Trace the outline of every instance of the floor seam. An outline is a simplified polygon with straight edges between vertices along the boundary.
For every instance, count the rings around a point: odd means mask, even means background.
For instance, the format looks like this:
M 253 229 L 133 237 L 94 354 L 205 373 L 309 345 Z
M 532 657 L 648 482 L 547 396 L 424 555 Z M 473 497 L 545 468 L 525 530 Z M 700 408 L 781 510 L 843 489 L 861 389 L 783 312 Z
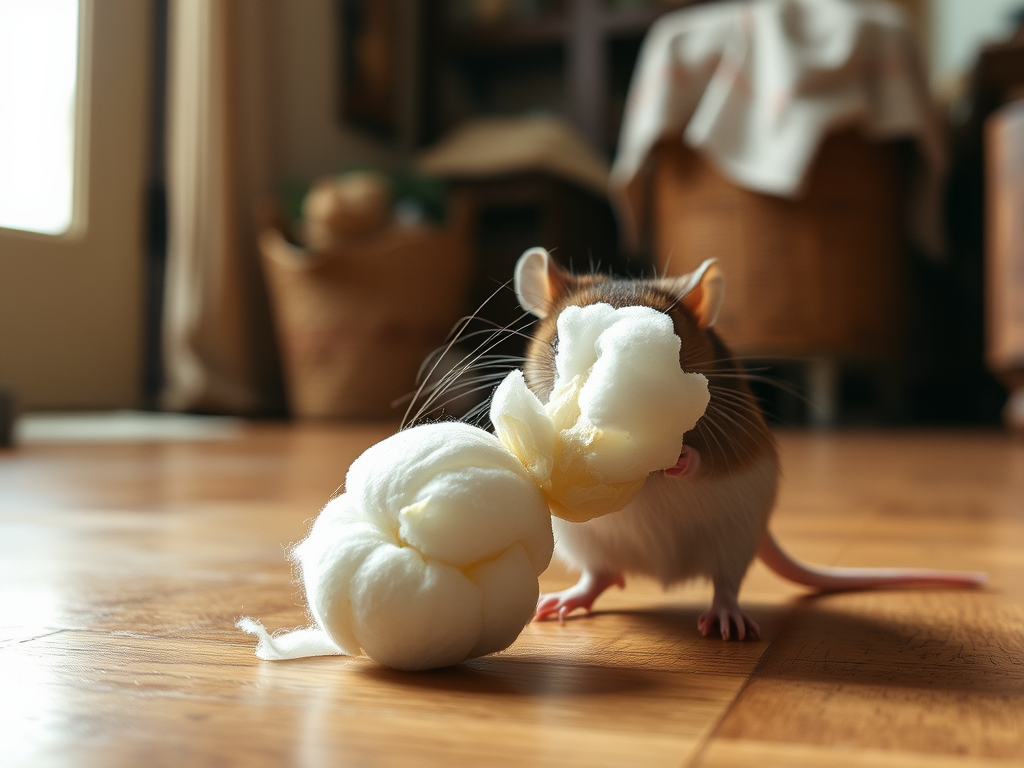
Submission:
M 13 639 L 0 644 L 0 650 L 13 647 L 24 644 L 29 643 L 69 631 L 69 628 L 60 628 L 29 637 L 17 639 Z
M 685 768 L 697 768 L 704 756 L 711 742 L 716 736 L 722 723 L 735 707 L 753 678 L 765 664 L 765 660 L 778 638 L 782 633 L 782 628 L 770 642 L 750 673 L 728 705 L 716 719 L 704 738 L 700 742 L 698 747 L 689 761 L 685 764 Z M 795 606 L 787 612 L 781 623 L 783 626 L 795 609 Z

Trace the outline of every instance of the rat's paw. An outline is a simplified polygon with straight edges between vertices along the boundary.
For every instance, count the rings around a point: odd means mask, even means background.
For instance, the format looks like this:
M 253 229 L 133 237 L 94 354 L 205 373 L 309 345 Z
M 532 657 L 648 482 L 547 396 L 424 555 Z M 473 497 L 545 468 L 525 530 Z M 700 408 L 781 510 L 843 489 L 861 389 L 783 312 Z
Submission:
M 589 612 L 598 596 L 612 585 L 624 586 L 624 577 L 620 574 L 598 574 L 584 573 L 577 584 L 570 588 L 562 591 L 540 596 L 534 616 L 535 621 L 556 617 L 562 622 L 572 612 L 578 608 L 583 608 Z
M 683 445 L 677 462 L 674 466 L 664 470 L 665 476 L 676 478 L 695 475 L 700 466 L 700 453 L 695 449 L 689 446 Z
M 760 630 L 756 623 L 737 608 L 718 608 L 713 606 L 711 610 L 704 613 L 698 618 L 698 628 L 705 637 L 717 625 L 723 640 L 731 640 L 734 636 L 736 640 L 754 639 L 760 639 Z M 735 627 L 735 635 L 732 633 Z
M 589 612 L 597 595 L 589 595 L 576 592 L 574 587 L 563 591 L 540 596 L 534 616 L 534 621 L 556 618 L 563 622 L 567 615 L 578 608 L 583 608 Z

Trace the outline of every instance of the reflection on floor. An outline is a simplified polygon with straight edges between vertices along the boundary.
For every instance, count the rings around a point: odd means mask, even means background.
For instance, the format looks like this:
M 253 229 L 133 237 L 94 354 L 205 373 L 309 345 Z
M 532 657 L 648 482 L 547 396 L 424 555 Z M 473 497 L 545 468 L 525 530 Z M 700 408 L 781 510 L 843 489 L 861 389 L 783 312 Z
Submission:
M 91 443 L 220 440 L 240 437 L 243 422 L 235 418 L 174 413 L 148 412 L 124 410 L 109 412 L 56 413 L 29 413 L 18 419 L 15 428 L 16 444 L 27 445 L 39 443 Z

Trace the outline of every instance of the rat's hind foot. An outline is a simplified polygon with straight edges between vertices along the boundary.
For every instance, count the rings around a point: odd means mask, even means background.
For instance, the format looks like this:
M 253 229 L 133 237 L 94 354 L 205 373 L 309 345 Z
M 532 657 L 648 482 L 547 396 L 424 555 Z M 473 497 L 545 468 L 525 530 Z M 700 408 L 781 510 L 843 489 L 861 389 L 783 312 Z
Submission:
M 735 627 L 735 636 L 736 640 L 753 639 L 760 639 L 760 631 L 758 625 L 750 618 L 738 610 L 727 610 L 723 609 L 717 610 L 712 609 L 702 614 L 698 619 L 698 628 L 705 637 L 718 624 L 722 639 L 727 640 L 732 639 L 732 628 Z
M 760 631 L 758 625 L 753 620 L 740 610 L 736 597 L 736 591 L 716 585 L 714 597 L 711 608 L 698 618 L 698 629 L 705 637 L 717 625 L 723 640 L 733 639 L 733 628 L 735 628 L 735 639 L 740 640 L 749 639 L 760 639 Z
M 577 584 L 567 590 L 540 596 L 533 620 L 540 620 L 556 616 L 562 622 L 569 613 L 578 608 L 583 608 L 589 612 L 593 603 L 605 590 L 614 585 L 624 587 L 624 577 L 618 573 L 593 573 L 586 570 L 581 576 Z

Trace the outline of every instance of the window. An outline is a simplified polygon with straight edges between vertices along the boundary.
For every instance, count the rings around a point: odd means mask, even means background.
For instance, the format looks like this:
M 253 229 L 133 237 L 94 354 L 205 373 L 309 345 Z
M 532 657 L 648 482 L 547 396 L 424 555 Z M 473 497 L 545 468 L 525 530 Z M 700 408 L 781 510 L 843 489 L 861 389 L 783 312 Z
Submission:
M 0 227 L 54 235 L 66 233 L 74 220 L 74 205 L 79 43 L 79 0 L 0 0 Z

